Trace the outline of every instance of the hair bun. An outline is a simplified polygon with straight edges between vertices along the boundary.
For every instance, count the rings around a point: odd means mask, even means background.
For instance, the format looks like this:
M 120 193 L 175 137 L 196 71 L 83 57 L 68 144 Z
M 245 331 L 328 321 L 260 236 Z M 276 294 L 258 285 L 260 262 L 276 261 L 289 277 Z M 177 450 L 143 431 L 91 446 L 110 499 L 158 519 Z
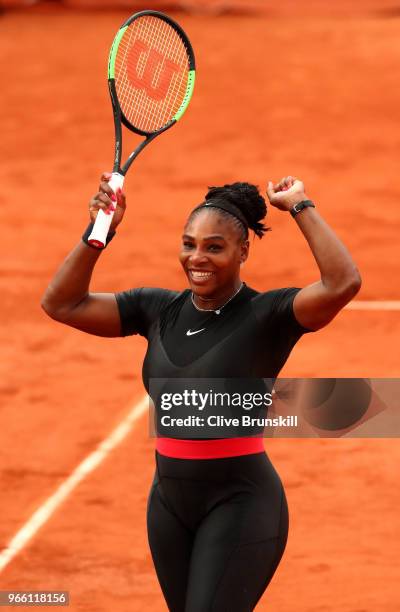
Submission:
M 238 208 L 244 216 L 248 224 L 249 228 L 253 230 L 256 235 L 261 238 L 268 229 L 264 224 L 260 222 L 267 215 L 267 208 L 264 197 L 260 194 L 258 186 L 245 182 L 236 182 L 232 184 L 227 184 L 221 187 L 210 187 L 205 197 L 205 201 L 212 200 L 216 202 L 219 200 L 230 203 Z

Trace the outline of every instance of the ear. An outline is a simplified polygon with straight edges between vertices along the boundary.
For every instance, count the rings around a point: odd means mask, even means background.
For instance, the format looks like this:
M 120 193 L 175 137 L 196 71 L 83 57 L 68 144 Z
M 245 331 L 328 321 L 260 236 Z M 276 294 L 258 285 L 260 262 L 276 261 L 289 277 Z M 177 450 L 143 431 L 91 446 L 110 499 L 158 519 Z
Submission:
M 241 266 L 247 259 L 249 254 L 249 241 L 247 240 L 242 242 L 240 251 L 240 262 Z

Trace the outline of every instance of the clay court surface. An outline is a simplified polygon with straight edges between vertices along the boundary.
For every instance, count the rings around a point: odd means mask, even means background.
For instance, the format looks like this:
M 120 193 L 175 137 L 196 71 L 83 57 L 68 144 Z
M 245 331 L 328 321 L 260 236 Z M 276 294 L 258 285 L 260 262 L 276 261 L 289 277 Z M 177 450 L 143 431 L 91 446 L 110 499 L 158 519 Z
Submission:
M 277 2 L 273 11 L 262 14 L 175 13 L 191 39 L 197 55 L 198 78 L 191 106 L 179 125 L 161 137 L 140 156 L 127 178 L 128 211 L 116 238 L 102 256 L 95 273 L 92 290 L 112 292 L 136 286 L 185 287 L 176 257 L 182 224 L 188 211 L 201 200 L 206 186 L 243 179 L 262 185 L 290 173 L 301 177 L 322 214 L 350 248 L 364 279 L 358 300 L 385 301 L 400 300 L 399 261 L 400 23 L 395 2 L 341 3 L 328 16 L 319 2 Z M 113 127 L 106 83 L 107 53 L 115 31 L 132 10 L 84 11 L 48 6 L 3 13 L 0 18 L 2 112 L 0 180 L 3 206 L 2 223 L 1 299 L 0 462 L 1 493 L 0 546 L 5 548 L 21 527 L 142 398 L 141 365 L 146 343 L 142 338 L 104 339 L 88 336 L 51 321 L 40 309 L 40 298 L 53 273 L 87 226 L 87 201 L 97 189 L 99 173 L 110 168 L 113 152 Z M 342 439 L 276 440 L 266 440 L 266 448 L 284 483 L 291 513 L 291 529 L 284 559 L 257 609 L 274 612 L 392 612 L 400 608 L 398 581 L 399 492 L 398 481 L 400 454 L 398 440 Z M 145 529 L 146 499 L 154 469 L 153 440 L 148 437 L 147 415 L 141 416 L 121 443 L 81 482 L 0 574 L 0 590 L 69 590 L 72 610 L 95 612 L 166 611 L 152 564 Z M 296 377 L 399 377 L 400 311 L 382 309 L 377 303 L 375 311 L 345 310 L 324 330 L 301 339 L 281 375 Z M 243 279 L 257 290 L 308 284 L 318 279 L 317 268 L 292 218 L 274 209 L 268 215 L 273 231 L 260 243 L 254 241 Z M 139 141 L 129 134 L 128 149 Z

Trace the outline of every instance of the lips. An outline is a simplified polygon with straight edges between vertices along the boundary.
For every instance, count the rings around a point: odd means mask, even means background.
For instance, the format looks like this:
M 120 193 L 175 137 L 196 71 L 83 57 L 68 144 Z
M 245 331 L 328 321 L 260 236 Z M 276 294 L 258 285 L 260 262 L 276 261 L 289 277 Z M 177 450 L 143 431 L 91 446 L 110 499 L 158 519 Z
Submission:
M 195 270 L 191 269 L 188 272 L 189 276 L 194 282 L 201 283 L 205 282 L 214 276 L 215 276 L 215 272 L 199 270 Z

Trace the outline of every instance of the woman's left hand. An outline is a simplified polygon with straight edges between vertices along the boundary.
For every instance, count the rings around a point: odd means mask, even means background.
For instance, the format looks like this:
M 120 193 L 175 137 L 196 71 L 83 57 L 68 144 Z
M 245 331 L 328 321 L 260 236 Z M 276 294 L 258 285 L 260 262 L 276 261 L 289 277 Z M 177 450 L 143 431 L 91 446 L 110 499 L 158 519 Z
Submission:
M 272 206 L 273 206 L 281 210 L 289 211 L 295 204 L 297 204 L 304 200 L 308 199 L 305 194 L 304 185 L 302 181 L 292 176 L 286 176 L 279 183 L 274 184 L 269 180 L 267 187 L 267 195 Z

